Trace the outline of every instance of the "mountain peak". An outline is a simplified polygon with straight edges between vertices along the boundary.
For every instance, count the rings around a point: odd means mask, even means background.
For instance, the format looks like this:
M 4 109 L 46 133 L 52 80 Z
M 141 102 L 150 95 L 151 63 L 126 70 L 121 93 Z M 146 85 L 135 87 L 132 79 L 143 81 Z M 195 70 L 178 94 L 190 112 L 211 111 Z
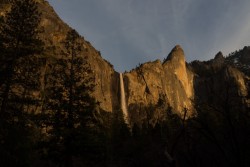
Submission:
M 224 57 L 221 51 L 220 51 L 215 55 L 214 59 L 224 59 Z
M 181 49 L 183 48 L 179 45 L 177 45 L 171 50 L 176 50 Z
M 213 62 L 216 62 L 216 64 L 223 64 L 225 59 L 221 51 L 219 52 L 215 55 L 215 56 L 213 60 Z
M 168 56 L 167 59 L 167 60 L 180 61 L 184 61 L 185 63 L 185 59 L 184 52 L 181 46 L 180 45 L 176 45 L 171 51 Z

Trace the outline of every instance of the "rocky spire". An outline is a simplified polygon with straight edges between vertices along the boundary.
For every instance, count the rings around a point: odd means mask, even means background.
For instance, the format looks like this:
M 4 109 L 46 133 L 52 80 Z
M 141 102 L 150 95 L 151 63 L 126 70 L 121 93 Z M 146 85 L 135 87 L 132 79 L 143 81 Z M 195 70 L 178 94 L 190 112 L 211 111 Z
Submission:
M 225 59 L 221 51 L 217 53 L 212 61 L 213 63 L 213 67 L 217 68 L 221 68 L 224 63 Z
M 169 54 L 167 58 L 167 61 L 170 60 L 172 61 L 185 62 L 185 59 L 184 52 L 180 45 L 176 45 Z
M 219 59 L 224 59 L 224 57 L 221 51 L 220 51 L 215 55 L 214 60 Z

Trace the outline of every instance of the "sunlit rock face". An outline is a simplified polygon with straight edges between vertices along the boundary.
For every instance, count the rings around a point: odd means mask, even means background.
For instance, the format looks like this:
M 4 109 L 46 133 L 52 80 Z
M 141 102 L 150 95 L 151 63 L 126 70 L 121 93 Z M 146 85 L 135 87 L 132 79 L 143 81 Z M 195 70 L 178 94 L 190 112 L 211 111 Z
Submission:
M 115 109 L 119 108 L 119 74 L 114 70 L 112 65 L 101 57 L 101 53 L 97 50 L 83 37 L 78 40 L 81 44 L 80 52 L 78 56 L 84 57 L 87 62 L 90 66 L 94 76 L 95 80 L 95 87 L 93 95 L 99 103 L 101 109 L 111 112 Z M 44 51 L 41 61 L 43 61 L 41 69 L 41 81 L 44 82 L 44 76 L 48 73 L 47 66 L 53 61 L 63 56 L 63 52 L 65 52 L 65 48 L 63 44 L 67 34 L 72 28 L 70 27 L 60 19 L 48 2 L 44 0 L 37 0 L 39 9 L 41 13 L 41 22 L 40 27 L 42 31 L 40 38 L 45 42 Z M 0 14 L 3 15 L 10 9 L 9 1 L 0 1 Z M 40 85 L 44 85 L 43 83 Z
M 167 83 L 168 92 L 171 92 L 171 90 L 176 90 L 174 89 L 178 84 L 177 92 L 175 93 L 171 93 L 168 95 L 172 100 L 173 108 L 176 108 L 177 111 L 181 111 L 184 107 L 191 110 L 192 106 L 191 101 L 189 101 L 193 99 L 194 92 L 193 89 L 193 74 L 187 67 L 185 60 L 184 53 L 181 47 L 177 45 L 172 51 L 163 65 L 166 76 L 166 77 L 170 77 L 177 81 L 173 82 L 175 83 L 171 82 Z M 179 84 L 176 82 L 180 81 L 180 83 Z M 173 78 L 177 77 L 176 78 L 176 79 Z M 174 98 L 176 97 L 177 99 Z
M 94 76 L 95 80 L 95 88 L 92 96 L 94 96 L 99 103 L 101 109 L 110 112 L 115 109 L 119 108 L 119 74 L 114 70 L 112 65 L 107 61 L 101 57 L 101 53 L 97 50 L 86 40 L 85 40 L 83 36 L 80 40 L 82 46 L 81 46 L 79 55 L 85 58 L 87 62 L 90 66 Z M 41 25 L 45 32 L 41 34 L 41 38 L 45 41 L 46 53 L 49 57 L 54 57 L 56 58 L 61 57 L 62 53 L 65 49 L 62 43 L 66 36 L 67 32 L 73 29 L 70 27 L 61 20 L 50 5 L 45 0 L 39 0 L 39 8 L 42 13 Z
M 190 115 L 192 112 L 192 102 L 194 92 L 193 89 L 193 74 L 187 67 L 185 60 L 184 53 L 181 47 L 178 44 L 171 52 L 167 58 L 163 63 L 159 60 L 152 62 L 146 63 L 128 73 L 125 74 L 127 89 L 127 96 L 128 106 L 130 110 L 134 110 L 136 106 L 140 105 L 143 106 L 156 105 L 161 98 L 176 112 L 181 114 L 184 108 L 188 109 Z
M 193 73 L 187 68 L 184 53 L 181 47 L 177 45 L 171 52 L 164 63 L 158 60 L 154 62 L 146 63 L 124 75 L 126 100 L 127 100 L 128 110 L 139 110 L 138 106 L 143 106 L 156 105 L 161 97 L 164 101 L 164 103 L 173 108 L 173 111 L 181 114 L 185 107 L 189 110 L 189 115 L 193 113 L 192 106 L 192 100 L 194 96 L 193 85 Z M 85 57 L 87 61 L 90 65 L 94 75 L 96 88 L 92 94 L 100 104 L 100 108 L 106 111 L 112 112 L 112 111 L 120 109 L 120 97 L 119 74 L 114 70 L 112 65 L 102 58 L 100 54 L 89 42 L 82 38 L 81 40 L 82 44 L 81 55 Z M 41 8 L 47 12 L 43 12 L 43 16 L 41 24 L 45 30 L 41 37 L 43 38 L 48 48 L 53 47 L 48 49 L 46 54 L 53 57 L 60 57 L 61 53 L 65 48 L 63 47 L 62 42 L 65 38 L 67 33 L 71 28 L 61 21 L 51 7 L 46 7 L 48 3 L 41 3 Z
M 125 94 L 128 109 L 128 113 L 133 111 L 140 112 L 146 107 L 151 106 L 157 106 L 160 102 L 171 108 L 176 113 L 182 116 L 185 107 L 188 112 L 188 116 L 195 114 L 194 105 L 201 102 L 211 105 L 221 105 L 225 96 L 235 97 L 230 102 L 230 106 L 238 106 L 241 104 L 247 104 L 249 107 L 249 78 L 244 74 L 249 74 L 249 63 L 250 51 L 249 47 L 245 47 L 238 55 L 233 56 L 231 61 L 220 52 L 212 60 L 205 62 L 196 61 L 187 65 L 185 58 L 184 52 L 180 45 L 176 45 L 172 50 L 164 61 L 157 60 L 143 64 L 127 73 L 123 75 L 124 80 Z M 121 109 L 120 94 L 120 82 L 119 75 L 110 63 L 102 58 L 100 52 L 94 48 L 91 44 L 82 37 L 81 40 L 82 46 L 80 55 L 85 57 L 93 72 L 96 86 L 93 95 L 100 104 L 100 108 L 109 112 L 115 111 Z M 60 19 L 49 4 L 43 0 L 39 0 L 39 8 L 42 13 L 42 19 L 41 24 L 44 28 L 44 32 L 41 36 L 45 43 L 47 57 L 60 57 L 62 52 L 65 48 L 63 47 L 62 42 L 65 38 L 67 33 L 71 28 Z M 46 72 L 46 64 L 42 69 Z M 247 105 L 241 105 L 244 107 Z
M 238 106 L 243 103 L 242 107 L 250 106 L 249 94 L 250 78 L 249 80 L 250 58 L 250 48 L 246 47 L 242 50 L 229 57 L 225 58 L 220 51 L 212 60 L 205 62 L 195 61 L 189 64 L 185 62 L 185 57 L 184 52 L 180 45 L 176 45 L 168 56 L 163 62 L 159 60 L 143 64 L 127 73 L 123 74 L 126 103 L 127 101 L 128 114 L 134 111 L 139 113 L 137 119 L 143 116 L 139 114 L 145 107 L 154 106 L 164 103 L 166 107 L 171 107 L 174 112 L 182 116 L 185 107 L 188 112 L 188 116 L 192 116 L 195 112 L 194 107 L 197 103 L 204 103 L 218 106 L 222 104 L 226 97 L 231 96 L 230 106 Z M 79 56 L 84 57 L 93 72 L 93 76 L 95 79 L 95 89 L 92 95 L 99 103 L 101 109 L 109 112 L 116 111 L 121 109 L 120 94 L 120 80 L 119 75 L 110 63 L 102 58 L 100 52 L 93 47 L 89 42 L 82 37 L 80 40 L 81 46 Z M 66 37 L 67 32 L 72 29 L 60 19 L 48 2 L 44 0 L 36 0 L 39 4 L 39 9 L 42 13 L 41 26 L 42 30 L 41 37 L 45 44 L 45 52 L 41 55 L 43 62 L 41 68 L 41 82 L 48 71 L 47 66 L 57 58 L 61 58 L 65 49 L 62 43 Z M 7 1 L 0 1 L 0 15 L 4 15 L 10 8 Z M 41 91 L 43 88 L 44 83 L 41 83 Z M 161 110 L 165 110 L 164 106 Z

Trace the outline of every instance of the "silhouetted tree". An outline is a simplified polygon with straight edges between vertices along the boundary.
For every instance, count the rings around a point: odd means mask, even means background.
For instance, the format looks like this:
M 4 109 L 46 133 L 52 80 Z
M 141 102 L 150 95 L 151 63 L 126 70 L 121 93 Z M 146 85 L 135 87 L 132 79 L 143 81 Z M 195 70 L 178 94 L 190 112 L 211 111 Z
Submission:
M 26 112 L 28 106 L 35 102 L 31 99 L 32 95 L 28 90 L 37 90 L 37 82 L 32 82 L 40 79 L 36 78 L 31 78 L 31 72 L 35 71 L 30 71 L 34 66 L 33 60 L 37 58 L 33 55 L 41 53 L 42 49 L 42 42 L 38 36 L 39 32 L 40 14 L 37 7 L 37 2 L 30 0 L 12 0 L 14 1 L 9 1 L 11 8 L 2 19 L 0 29 L 0 71 L 1 75 L 0 80 L 0 145 L 0 160 L 1 165 L 12 166 L 28 166 L 30 162 L 31 151 L 33 130 L 29 116 Z
M 182 140 L 181 147 L 177 147 L 178 157 L 181 166 L 248 166 L 249 162 L 248 158 L 249 154 L 249 133 L 249 116 L 247 111 L 244 106 L 244 98 L 237 90 L 237 81 L 233 78 L 229 77 L 224 79 L 223 88 L 213 88 L 216 90 L 212 92 L 213 102 L 202 101 L 197 99 L 195 107 L 197 114 L 196 116 L 188 119 L 185 123 L 187 133 L 184 133 L 184 137 L 189 141 Z M 224 72 L 222 76 L 224 78 Z
M 6 15 L 3 22 L 2 26 L 0 27 L 0 31 L 1 51 L 1 63 L 4 67 L 5 71 L 5 78 L 4 83 L 1 83 L 1 85 L 4 84 L 2 96 L 1 110 L 3 113 L 6 109 L 8 101 L 8 96 L 11 88 L 13 76 L 18 70 L 17 64 L 20 59 L 29 56 L 33 56 L 33 55 L 41 52 L 42 48 L 42 43 L 38 36 L 39 32 L 40 14 L 38 11 L 37 4 L 34 0 L 16 0 L 11 2 L 11 10 Z
M 81 49 L 81 44 L 80 37 L 75 30 L 68 31 L 68 33 L 64 43 L 66 51 L 62 58 L 54 60 L 49 64 L 48 71 L 45 82 L 45 99 L 44 110 L 42 114 L 45 119 L 43 123 L 47 128 L 47 139 L 50 146 L 48 147 L 49 157 L 54 159 L 55 161 L 63 166 L 73 166 L 73 156 L 79 155 L 84 148 L 82 148 L 87 137 L 87 133 L 86 130 L 90 130 L 94 126 L 95 120 L 94 116 L 96 105 L 95 99 L 90 96 L 90 94 L 94 88 L 94 80 L 92 71 L 84 56 L 80 55 Z

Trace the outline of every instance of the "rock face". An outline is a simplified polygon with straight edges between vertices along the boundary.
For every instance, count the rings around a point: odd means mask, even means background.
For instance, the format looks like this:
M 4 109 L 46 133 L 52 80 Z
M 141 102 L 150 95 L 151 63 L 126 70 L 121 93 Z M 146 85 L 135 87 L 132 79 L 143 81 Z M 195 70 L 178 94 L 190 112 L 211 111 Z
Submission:
M 184 109 L 187 109 L 187 116 L 192 116 L 196 114 L 195 106 L 203 104 L 217 108 L 222 108 L 226 107 L 236 111 L 248 111 L 250 108 L 250 78 L 243 73 L 240 68 L 228 63 L 228 62 L 221 52 L 215 55 L 214 59 L 205 62 L 195 61 L 189 64 L 186 63 L 184 53 L 181 47 L 176 45 L 163 63 L 159 60 L 143 64 L 130 72 L 125 74 L 128 106 L 130 112 L 140 112 L 141 110 L 145 110 L 144 106 L 157 106 L 159 102 L 163 102 L 172 108 L 174 112 L 182 116 Z M 246 54 L 245 52 L 244 58 L 248 57 L 250 54 Z M 245 46 L 243 50 L 247 50 Z M 131 113 L 131 118 L 134 115 Z
M 165 103 L 172 107 L 173 110 L 179 113 L 181 113 L 185 107 L 189 110 L 193 109 L 192 108 L 192 104 L 191 102 L 194 96 L 193 85 L 193 74 L 187 67 L 185 60 L 184 53 L 181 47 L 178 44 L 171 52 L 165 62 L 161 63 L 161 61 L 159 60 L 152 62 L 146 63 L 128 73 L 125 74 L 128 106 L 129 110 L 135 110 L 138 105 L 147 106 L 152 105 L 156 105 L 162 97 Z
M 95 89 L 92 95 L 93 95 L 100 104 L 101 109 L 107 111 L 111 111 L 115 109 L 119 108 L 119 99 L 118 95 L 119 87 L 119 73 L 115 72 L 112 65 L 107 61 L 102 58 L 100 52 L 95 49 L 91 44 L 82 37 L 81 40 L 82 46 L 80 55 L 86 58 L 86 60 L 91 67 L 94 75 L 95 81 Z M 41 37 L 45 43 L 47 57 L 49 57 L 47 61 L 49 64 L 51 56 L 56 58 L 60 56 L 62 51 L 65 49 L 62 42 L 66 37 L 67 32 L 72 29 L 60 19 L 54 11 L 52 7 L 47 2 L 43 0 L 39 0 L 39 8 L 42 13 L 42 17 L 41 26 L 44 27 L 44 32 Z M 46 68 L 43 69 L 46 71 Z
M 225 59 L 221 53 L 218 53 L 215 58 L 211 60 L 206 62 L 202 62 L 196 61 L 192 62 L 191 65 L 195 74 L 194 80 L 195 96 L 195 100 L 194 100 L 196 104 L 204 104 L 219 108 L 227 107 L 233 110 L 249 110 L 249 78 L 236 68 L 226 62 Z
M 111 111 L 115 109 L 119 108 L 119 73 L 115 72 L 112 65 L 107 61 L 102 58 L 100 52 L 95 49 L 91 44 L 82 37 L 80 40 L 82 44 L 81 51 L 80 55 L 86 58 L 86 60 L 91 67 L 94 74 L 95 82 L 95 89 L 93 95 L 97 100 L 100 104 L 101 109 L 107 111 Z M 65 49 L 63 43 L 62 43 L 66 37 L 67 32 L 73 29 L 70 27 L 61 20 L 47 1 L 43 0 L 37 0 L 39 7 L 40 12 L 42 13 L 41 26 L 44 30 L 42 34 L 40 35 L 45 44 L 45 50 L 44 55 L 41 55 L 41 57 L 45 57 L 46 60 L 42 60 L 46 62 L 43 67 L 41 67 L 43 76 L 48 72 L 46 68 L 53 59 L 60 58 L 62 53 Z M 0 1 L 0 8 L 2 12 L 0 14 L 3 15 L 6 11 L 10 9 L 9 1 Z
M 173 111 L 182 115 L 185 107 L 188 110 L 188 117 L 195 113 L 194 106 L 198 101 L 211 104 L 220 105 L 216 102 L 225 100 L 228 97 L 236 97 L 230 100 L 230 105 L 235 106 L 239 104 L 247 104 L 249 108 L 249 88 L 250 84 L 249 79 L 246 75 L 250 66 L 249 62 L 250 51 L 249 47 L 245 47 L 238 57 L 234 55 L 225 59 L 220 51 L 214 59 L 207 62 L 203 62 L 195 61 L 190 64 L 186 63 L 183 49 L 177 44 L 173 49 L 164 62 L 157 60 L 153 62 L 149 62 L 141 65 L 135 69 L 123 75 L 124 81 L 126 100 L 128 107 L 128 112 L 134 111 L 139 113 L 146 106 L 154 106 L 163 103 L 167 106 L 172 107 Z M 84 57 L 91 67 L 94 75 L 96 87 L 92 95 L 100 102 L 100 109 L 110 112 L 121 109 L 120 100 L 120 83 L 119 74 L 114 70 L 112 65 L 101 57 L 100 52 L 95 49 L 91 44 L 82 37 L 81 40 L 82 46 L 80 55 Z M 60 57 L 65 49 L 62 42 L 65 39 L 67 32 L 72 29 L 59 18 L 47 1 L 42 0 L 38 0 L 39 4 L 39 8 L 42 13 L 42 17 L 41 26 L 45 29 L 41 36 L 45 44 L 45 51 L 43 56 L 46 60 L 42 68 L 42 74 L 45 75 L 47 71 L 46 67 L 50 64 L 51 59 L 55 59 Z M 0 1 L 1 15 L 4 15 L 5 11 L 9 9 L 8 1 Z M 242 62 L 239 68 L 233 66 L 234 62 Z M 245 69 L 246 73 L 243 74 L 241 69 Z
M 176 46 L 171 52 L 165 62 L 161 63 L 159 60 L 154 62 L 147 63 L 136 69 L 124 75 L 125 86 L 126 92 L 125 91 L 128 106 L 128 110 L 136 109 L 138 105 L 147 106 L 157 104 L 160 98 L 164 98 L 165 103 L 172 107 L 174 111 L 180 113 L 185 108 L 191 110 L 193 106 L 191 102 L 194 96 L 193 85 L 193 74 L 187 67 L 185 60 L 184 53 L 180 46 Z M 89 42 L 82 38 L 82 56 L 84 56 L 91 67 L 95 76 L 95 84 L 96 86 L 93 95 L 100 104 L 100 109 L 111 112 L 120 109 L 120 83 L 119 74 L 114 70 L 112 65 L 101 57 L 100 52 L 95 49 Z M 55 57 L 55 58 L 60 57 L 61 52 L 65 49 L 61 42 L 66 38 L 66 34 L 71 28 L 60 19 L 49 4 L 45 1 L 39 1 L 39 7 L 42 13 L 42 19 L 41 26 L 43 26 L 45 30 L 41 37 L 45 42 L 46 46 L 46 53 L 47 57 Z M 44 75 L 46 72 L 46 64 L 44 68 Z M 49 58 L 47 62 L 49 65 Z

